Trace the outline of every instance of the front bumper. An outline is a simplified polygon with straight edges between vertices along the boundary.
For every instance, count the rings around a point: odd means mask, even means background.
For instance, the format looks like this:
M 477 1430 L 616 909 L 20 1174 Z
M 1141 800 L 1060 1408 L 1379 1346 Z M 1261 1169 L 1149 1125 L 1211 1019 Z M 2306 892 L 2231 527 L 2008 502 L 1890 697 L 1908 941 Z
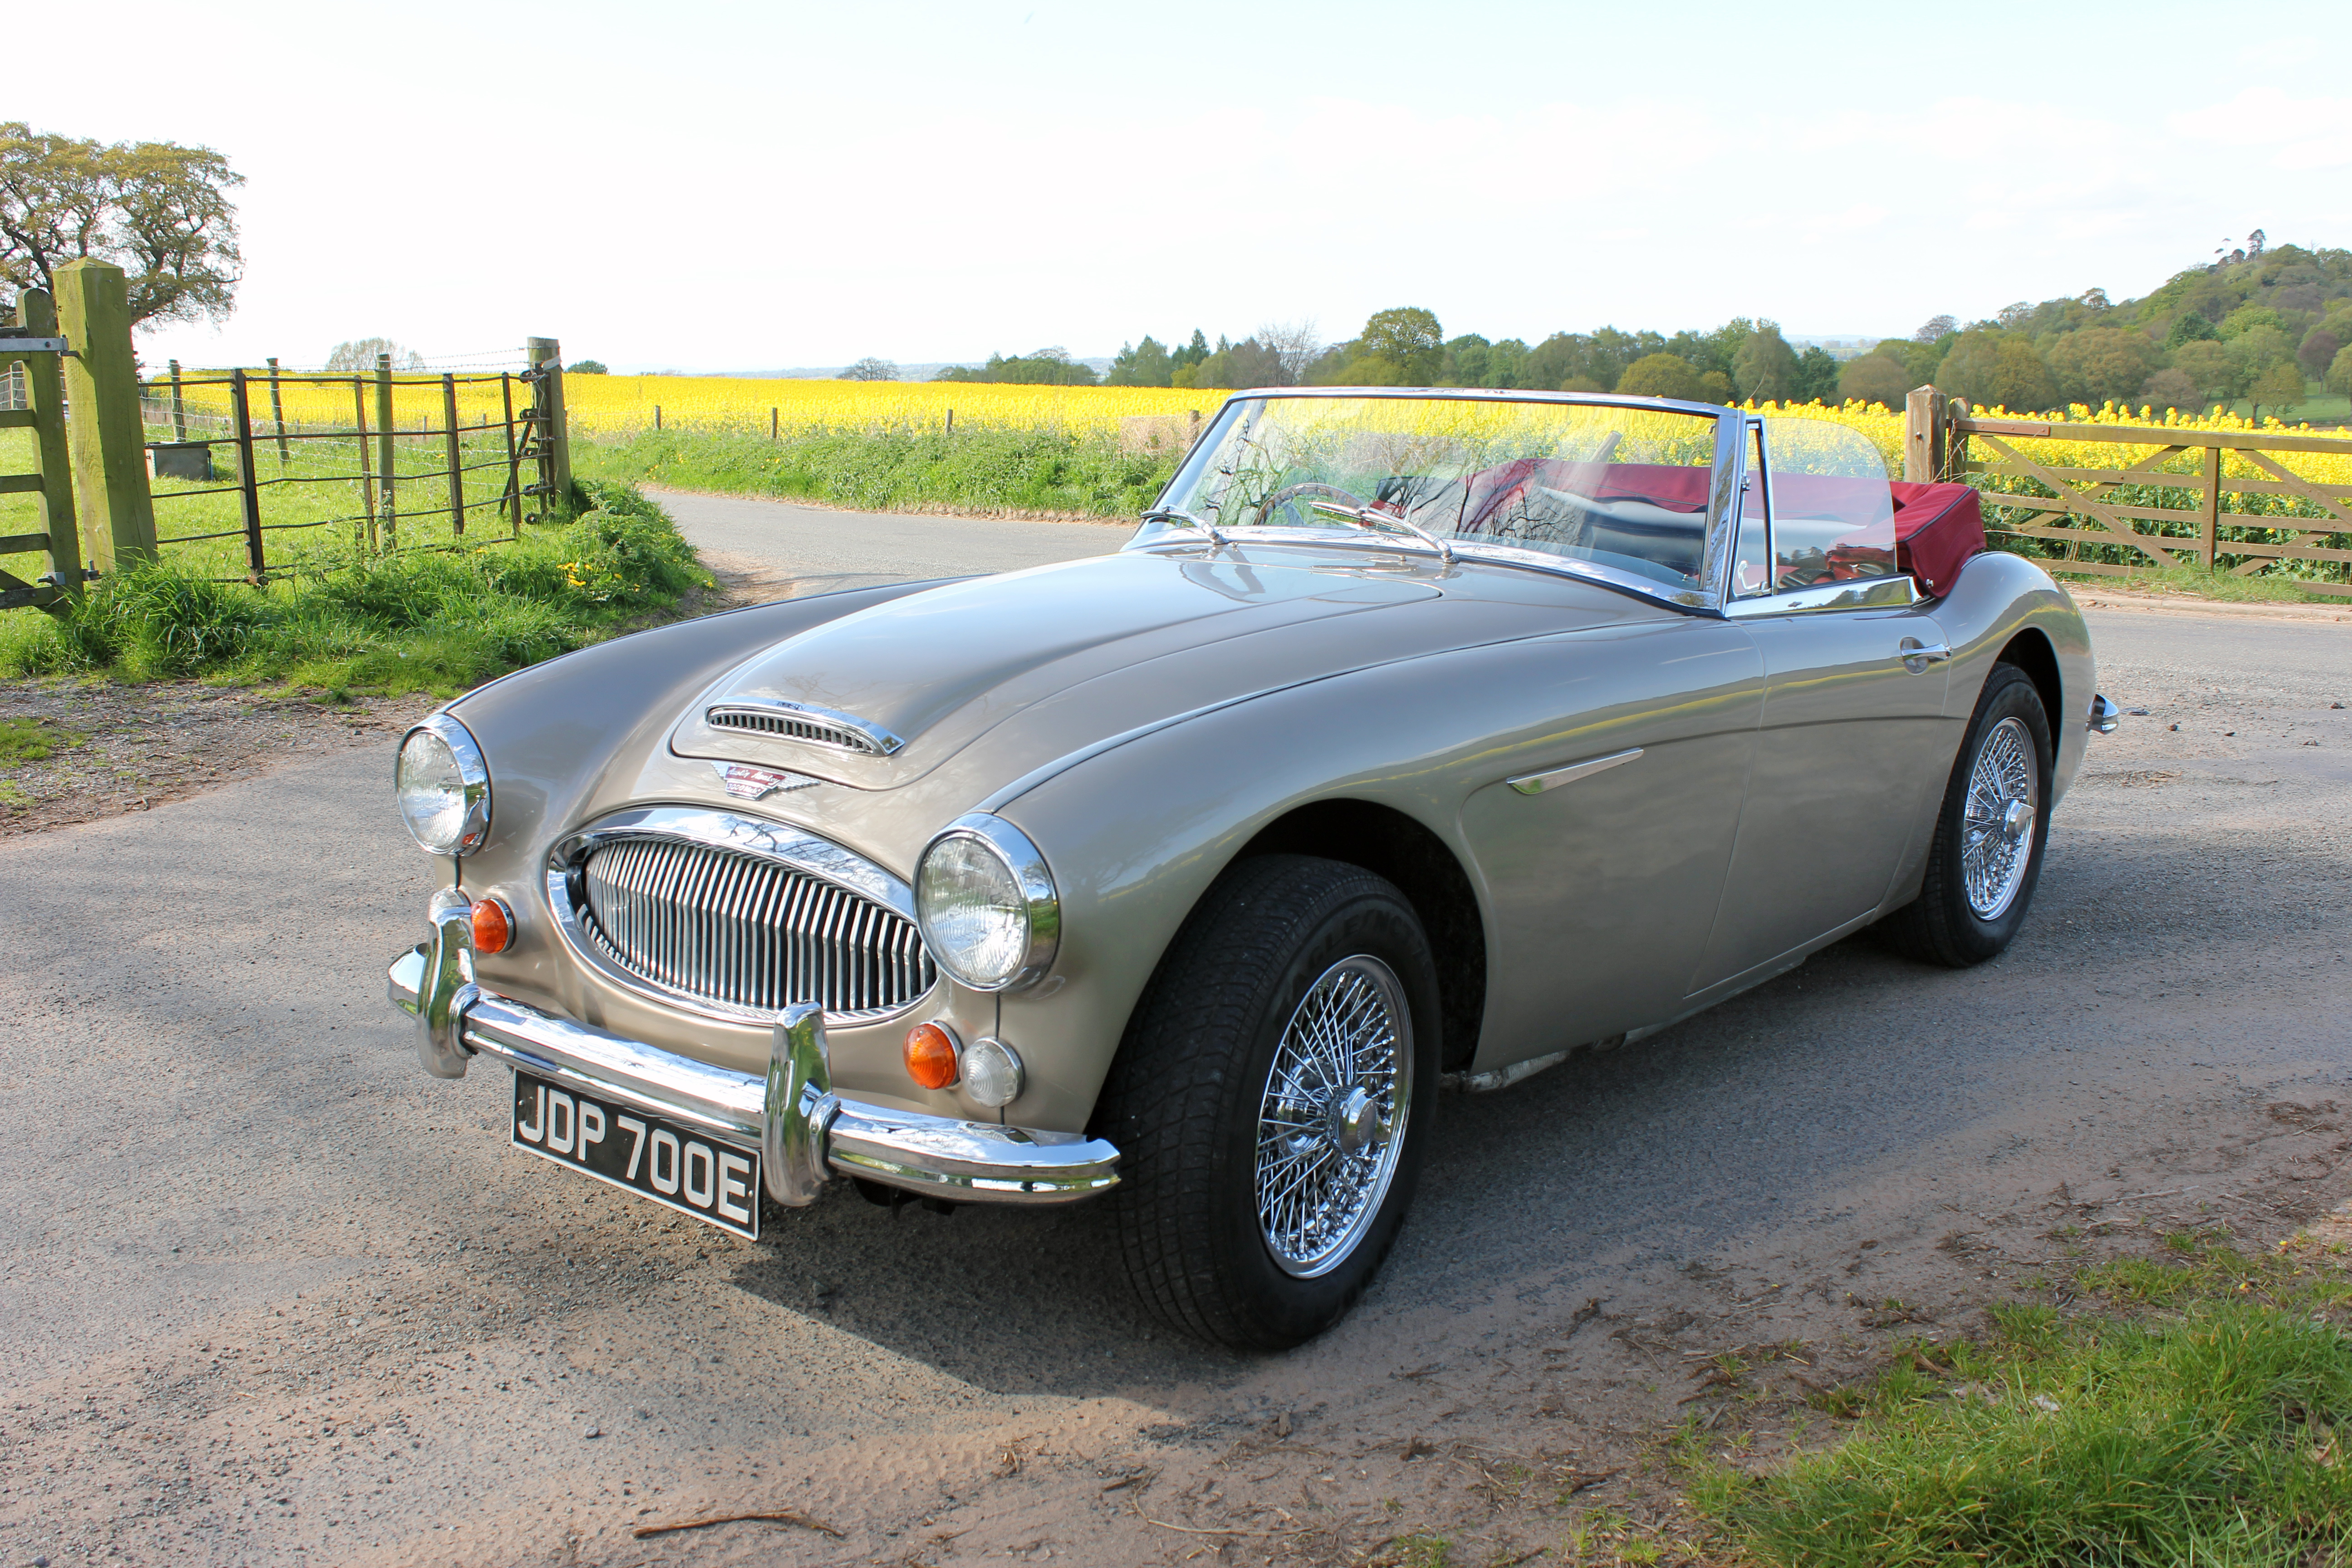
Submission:
M 770 1071 L 763 1076 L 735 1072 L 588 1026 L 482 990 L 465 978 L 455 958 L 465 941 L 440 905 L 447 893 L 436 898 L 436 939 L 398 957 L 389 968 L 390 1000 L 418 1017 L 420 1055 L 436 1076 L 460 1077 L 472 1056 L 488 1056 L 537 1076 L 642 1108 L 739 1147 L 761 1151 L 768 1195 L 789 1206 L 807 1204 L 833 1172 L 955 1202 L 1055 1204 L 1088 1197 L 1116 1185 L 1117 1148 L 1103 1140 L 889 1110 L 831 1094 L 821 1012 L 812 1005 L 791 1008 L 777 1020 Z

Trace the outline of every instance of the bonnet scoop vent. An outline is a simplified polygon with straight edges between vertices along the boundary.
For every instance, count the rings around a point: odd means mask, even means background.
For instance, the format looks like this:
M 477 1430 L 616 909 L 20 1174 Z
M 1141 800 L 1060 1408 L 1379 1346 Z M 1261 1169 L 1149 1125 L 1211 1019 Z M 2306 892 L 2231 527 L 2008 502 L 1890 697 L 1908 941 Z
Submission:
M 712 730 L 756 734 L 799 741 L 859 755 L 887 757 L 900 749 L 904 742 L 889 731 L 854 716 L 818 707 L 775 699 L 737 699 L 711 705 L 705 712 L 705 723 Z

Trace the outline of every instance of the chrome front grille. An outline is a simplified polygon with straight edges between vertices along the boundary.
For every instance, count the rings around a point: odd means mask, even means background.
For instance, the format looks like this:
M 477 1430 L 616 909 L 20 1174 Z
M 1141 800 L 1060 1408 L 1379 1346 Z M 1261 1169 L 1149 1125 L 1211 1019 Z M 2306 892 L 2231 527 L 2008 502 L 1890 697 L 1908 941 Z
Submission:
M 937 973 L 911 921 L 867 898 L 773 859 L 673 838 L 633 837 L 605 844 L 588 854 L 578 874 L 580 924 L 601 952 L 620 968 L 661 988 L 731 1011 L 764 1016 L 797 1002 L 814 1001 L 834 1016 L 881 1015 L 912 1004 L 933 986 Z

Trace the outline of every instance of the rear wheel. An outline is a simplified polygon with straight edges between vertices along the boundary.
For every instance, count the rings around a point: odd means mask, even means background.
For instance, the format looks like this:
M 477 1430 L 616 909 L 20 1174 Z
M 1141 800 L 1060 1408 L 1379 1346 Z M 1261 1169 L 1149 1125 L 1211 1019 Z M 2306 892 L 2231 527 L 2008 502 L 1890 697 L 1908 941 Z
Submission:
M 2032 679 L 2016 666 L 2001 664 L 1990 676 L 1958 755 L 1939 814 L 1919 898 L 1881 921 L 1878 931 L 1890 946 L 1914 958 L 1951 967 L 1968 967 L 1995 956 L 2014 938 L 2031 902 L 2046 846 L 2054 751 L 2046 712 Z
M 1102 1132 L 1121 1149 L 1121 1181 L 1113 1196 L 1128 1273 L 1147 1303 L 1174 1327 L 1239 1350 L 1281 1350 L 1312 1337 L 1345 1313 L 1374 1273 L 1400 1227 L 1416 1181 L 1437 1076 L 1437 986 L 1428 942 L 1413 910 L 1394 887 L 1362 868 L 1326 859 L 1280 855 L 1244 861 L 1211 890 L 1171 948 L 1139 1005 L 1106 1089 Z

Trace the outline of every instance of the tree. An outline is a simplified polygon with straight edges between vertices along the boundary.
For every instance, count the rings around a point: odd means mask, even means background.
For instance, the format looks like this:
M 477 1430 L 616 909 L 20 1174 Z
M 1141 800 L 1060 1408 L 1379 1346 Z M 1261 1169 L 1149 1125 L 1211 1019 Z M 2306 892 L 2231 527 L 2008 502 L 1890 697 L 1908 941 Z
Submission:
M 2271 366 L 2257 376 L 2249 390 L 2252 416 L 2259 419 L 2263 405 L 2271 405 L 2274 414 L 2284 416 L 2304 401 L 2307 395 L 2307 387 L 2300 369 L 2291 362 L 2281 362 Z
M 2348 346 L 2337 353 L 2328 368 L 2325 384 L 2331 390 L 2352 397 L 2352 346 Z
M 2094 327 L 2058 335 L 2051 343 L 2045 358 L 2060 400 L 2097 405 L 2110 401 L 2122 404 L 2143 386 L 2159 362 L 2157 349 L 2144 332 L 2123 328 Z
M 1175 366 L 1166 347 L 1147 334 L 1139 343 L 1131 346 L 1123 344 L 1105 379 L 1106 384 L 1128 386 L 1168 387 Z
M 1938 314 L 1929 319 L 1914 332 L 1912 341 L 1918 344 L 1934 344 L 1944 337 L 1956 331 L 1959 323 L 1950 314 Z
M 1209 357 L 1211 352 L 1202 331 L 1196 328 L 1188 345 L 1171 353 L 1171 364 L 1178 367 L 1197 365 Z
M 899 368 L 892 362 L 870 356 L 862 359 L 843 371 L 836 379 L 864 382 L 898 381 Z
M 1753 402 L 1790 400 L 1797 390 L 1798 358 L 1773 322 L 1760 322 L 1735 353 L 1730 370 L 1733 386 L 1742 398 Z
M 1842 368 L 1839 362 L 1818 344 L 1809 345 L 1798 360 L 1793 395 L 1797 401 L 1828 403 L 1837 397 Z
M 2168 367 L 2157 371 L 2147 379 L 2139 395 L 2142 404 L 2159 412 L 2177 409 L 2194 413 L 2199 407 L 2199 390 L 2188 375 L 2177 367 Z
M 1939 367 L 1935 384 L 1947 392 L 1959 394 L 1979 407 L 2000 407 L 2020 413 L 2051 408 L 2057 396 L 2049 372 L 2029 339 L 2021 333 L 1978 327 L 1961 334 Z
M 2184 312 L 2174 321 L 2164 342 L 2165 350 L 2169 352 L 2179 348 L 2189 342 L 2212 340 L 2218 335 L 2206 317 L 2193 309 Z
M 1366 354 L 1386 362 L 1399 373 L 1391 384 L 1426 385 L 1435 382 L 1443 354 L 1443 334 L 1437 316 L 1421 308 L 1400 307 L 1381 310 L 1369 317 L 1360 339 Z
M 941 382 L 1024 384 L 1096 384 L 1096 374 L 1089 366 L 1072 361 L 1066 349 L 1056 346 L 1041 349 L 1029 355 L 1008 358 L 993 353 L 983 367 L 948 366 L 936 373 L 932 380 Z
M 604 375 L 610 374 L 604 363 L 590 359 L 572 362 L 567 368 L 567 374 Z
M 1493 342 L 1487 353 L 1486 372 L 1476 384 L 1490 388 L 1514 388 L 1524 384 L 1525 367 L 1530 353 L 1529 346 L 1522 340 L 1511 338 Z
M 2174 353 L 2172 368 L 2181 373 L 2195 389 L 2201 405 L 2233 402 L 2251 379 L 2243 373 L 2236 358 L 2220 342 L 2198 341 L 2187 343 Z
M 245 183 L 222 155 L 207 148 L 161 142 L 107 143 L 32 132 L 25 122 L 0 122 L 0 284 L 54 291 L 53 270 L 68 261 L 87 256 L 121 267 L 128 277 L 130 316 L 134 323 L 220 320 L 231 313 L 242 260 L 231 190 Z
M 421 356 L 387 338 L 372 337 L 341 342 L 331 353 L 324 368 L 328 374 L 370 374 L 376 368 L 378 356 L 389 354 L 394 370 L 421 371 L 426 367 Z
M 2344 345 L 2337 332 L 2324 325 L 2312 328 L 2305 336 L 2298 347 L 2296 360 L 2308 378 L 2315 381 L 2324 380 L 2330 365 Z
M 1492 343 L 1481 335 L 1473 333 L 1457 337 L 1445 342 L 1441 374 L 1443 384 L 1461 386 L 1483 385 L 1492 354 Z
M 2274 366 L 2293 362 L 2295 349 L 2292 340 L 2277 327 L 2266 323 L 2249 327 L 2226 341 L 2223 346 L 2240 370 L 2248 385 Z
M 1914 384 L 1906 366 L 1892 353 L 1874 352 L 1853 358 L 1843 367 L 1837 390 L 1843 400 L 1877 404 L 1891 409 L 1903 407 L 1908 392 Z
M 1617 393 L 1628 395 L 1651 396 L 1687 401 L 1700 401 L 1705 394 L 1698 371 L 1687 361 L 1675 354 L 1660 353 L 1644 356 L 1629 366 L 1618 383 Z
M 1292 322 L 1277 322 L 1262 325 L 1253 336 L 1259 346 L 1276 357 L 1275 379 L 1255 384 L 1291 386 L 1305 384 L 1308 373 L 1322 353 L 1323 347 L 1316 323 L 1311 319 Z

